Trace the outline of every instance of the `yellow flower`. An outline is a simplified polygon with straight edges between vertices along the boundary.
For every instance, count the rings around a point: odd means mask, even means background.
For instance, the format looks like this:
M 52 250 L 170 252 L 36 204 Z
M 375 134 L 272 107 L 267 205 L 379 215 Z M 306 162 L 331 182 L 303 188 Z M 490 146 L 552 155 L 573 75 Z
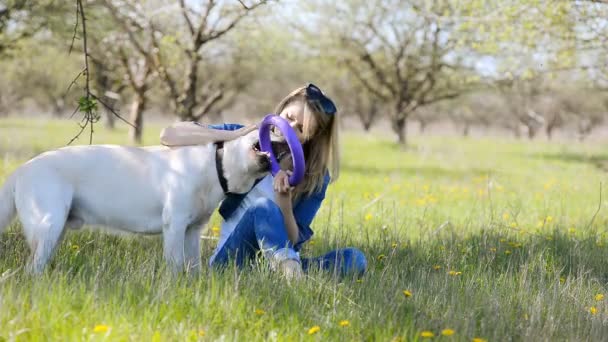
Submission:
M 79 251 L 80 248 L 79 245 L 74 244 L 74 245 L 71 246 L 71 249 L 74 251 Z
M 364 221 L 368 221 L 371 220 L 373 216 L 371 216 L 373 215 L 369 213 L 367 214 L 366 214 L 364 218 L 366 220 Z
M 462 274 L 462 272 L 458 271 L 451 270 L 447 273 L 451 276 L 457 276 Z
M 493 247 L 489 249 L 491 252 L 496 252 L 497 250 L 497 249 Z
M 602 301 L 604 298 L 604 294 L 598 294 L 596 295 L 595 296 L 595 300 L 598 301 Z
M 486 339 L 475 337 L 477 338 L 473 338 L 472 341 L 473 342 L 487 342 L 487 340 Z
M 397 248 L 398 246 L 398 244 L 396 243 L 394 243 L 391 245 L 393 249 Z
M 512 252 L 509 250 L 507 250 L 503 253 L 505 253 L 505 255 L 510 255 Z
M 321 329 L 318 325 L 316 325 L 312 327 L 308 330 L 308 334 L 311 335 L 318 333 Z
M 356 283 L 361 283 L 364 281 L 362 279 L 358 279 L 357 278 Z
M 342 327 L 346 327 L 350 326 L 350 322 L 347 320 L 341 320 L 339 323 L 340 326 Z
M 216 226 L 214 226 L 210 229 L 212 230 L 212 235 L 215 236 L 219 236 L 220 234 L 220 228 Z
M 404 290 L 403 293 L 405 296 L 406 297 L 408 298 L 412 296 L 412 293 L 408 290 Z
M 593 315 L 595 315 L 597 312 L 597 308 L 593 306 L 589 308 L 589 312 Z
M 447 328 L 448 329 L 444 329 L 441 331 L 441 335 L 446 336 L 450 336 L 454 334 L 455 332 L 454 330 Z
M 561 284 L 565 283 L 566 280 L 565 277 L 560 277 L 559 281 L 560 281 Z
M 509 213 L 505 212 L 502 216 L 504 220 L 508 220 L 510 217 Z
M 264 315 L 265 313 L 265 311 L 261 309 L 256 309 L 255 312 L 256 315 Z
M 443 267 L 439 265 L 438 265 L 434 265 L 433 268 L 435 270 L 439 270 Z
M 380 254 L 377 258 L 377 260 L 381 261 L 382 260 L 386 258 L 386 256 L 384 254 Z
M 95 326 L 93 331 L 96 333 L 108 332 L 106 331 L 108 331 L 110 327 L 106 325 L 102 324 Z
M 202 337 L 205 336 L 205 331 L 201 329 L 198 331 L 198 335 Z
M 511 222 L 510 225 L 511 228 L 517 228 L 518 226 L 517 222 Z
M 420 334 L 421 337 L 425 338 L 429 338 L 434 337 L 434 333 L 430 331 L 422 331 Z

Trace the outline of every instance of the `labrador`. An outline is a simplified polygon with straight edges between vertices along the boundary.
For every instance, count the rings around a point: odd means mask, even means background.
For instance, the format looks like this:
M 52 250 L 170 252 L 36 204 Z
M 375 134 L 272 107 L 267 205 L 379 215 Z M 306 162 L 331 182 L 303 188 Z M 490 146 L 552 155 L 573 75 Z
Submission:
M 164 258 L 173 271 L 199 271 L 201 266 L 200 243 L 200 232 L 227 192 L 236 193 L 248 193 L 256 180 L 270 172 L 269 154 L 259 151 L 258 131 L 253 132 L 219 146 L 215 143 L 193 146 L 168 147 L 164 146 L 134 147 L 107 145 L 71 146 L 43 153 L 17 168 L 7 179 L 0 192 L 0 234 L 17 215 L 33 255 L 26 268 L 33 273 L 41 273 L 52 256 L 66 229 L 78 229 L 84 225 L 101 226 L 114 230 L 145 234 L 162 234 Z

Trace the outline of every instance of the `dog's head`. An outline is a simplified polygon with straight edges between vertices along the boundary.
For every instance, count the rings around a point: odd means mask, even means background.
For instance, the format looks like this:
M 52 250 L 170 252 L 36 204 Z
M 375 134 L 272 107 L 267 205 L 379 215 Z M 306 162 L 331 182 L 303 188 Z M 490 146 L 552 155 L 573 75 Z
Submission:
M 270 171 L 271 163 L 269 154 L 260 150 L 258 130 L 254 130 L 246 135 L 234 140 L 226 142 L 224 146 L 223 161 L 224 175 L 227 181 L 229 192 L 236 193 L 246 193 L 253 187 L 255 180 L 267 175 Z M 289 152 L 289 148 L 286 142 L 273 138 L 272 141 L 272 146 L 275 157 L 284 156 Z

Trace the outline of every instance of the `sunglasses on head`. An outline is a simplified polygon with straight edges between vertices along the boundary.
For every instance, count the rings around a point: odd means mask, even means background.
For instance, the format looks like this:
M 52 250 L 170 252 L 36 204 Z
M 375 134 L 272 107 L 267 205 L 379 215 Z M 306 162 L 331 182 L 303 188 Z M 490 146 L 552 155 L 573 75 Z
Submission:
M 306 87 L 306 94 L 309 99 L 315 101 L 319 102 L 323 111 L 328 115 L 332 115 L 336 113 L 337 109 L 333 101 L 323 94 L 323 92 L 315 85 L 311 83 Z

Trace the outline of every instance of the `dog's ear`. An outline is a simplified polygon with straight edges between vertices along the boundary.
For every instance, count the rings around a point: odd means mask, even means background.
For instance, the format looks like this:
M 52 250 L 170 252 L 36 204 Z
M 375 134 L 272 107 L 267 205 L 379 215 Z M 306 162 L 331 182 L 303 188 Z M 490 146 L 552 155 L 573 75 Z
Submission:
M 258 128 L 254 125 L 253 125 L 232 131 L 210 128 L 210 127 L 193 122 L 179 122 L 168 127 L 162 130 L 160 136 L 161 144 L 168 146 L 205 145 L 211 143 L 229 141 L 240 137 Z

